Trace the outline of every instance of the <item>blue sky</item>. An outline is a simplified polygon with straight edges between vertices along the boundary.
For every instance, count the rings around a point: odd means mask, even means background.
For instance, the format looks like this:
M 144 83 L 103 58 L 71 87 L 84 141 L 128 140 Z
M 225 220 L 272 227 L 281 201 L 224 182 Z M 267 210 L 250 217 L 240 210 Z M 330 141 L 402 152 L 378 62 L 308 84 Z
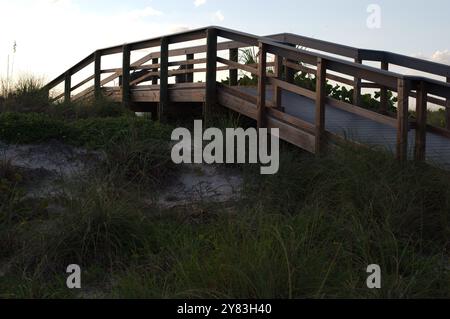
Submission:
M 0 27 L 3 31 L 0 40 L 0 76 L 4 76 L 7 56 L 12 54 L 12 43 L 17 40 L 17 52 L 15 56 L 15 72 L 36 73 L 51 77 L 79 60 L 97 48 L 150 37 L 181 30 L 209 25 L 220 25 L 260 35 L 283 32 L 290 32 L 363 48 L 381 49 L 425 58 L 450 64 L 450 1 L 446 0 L 339 0 L 317 0 L 313 1 L 293 0 L 264 1 L 250 0 L 136 0 L 130 1 L 104 0 L 0 0 Z M 381 9 L 381 29 L 369 29 L 365 23 L 369 15 L 367 8 L 369 4 L 378 4 Z

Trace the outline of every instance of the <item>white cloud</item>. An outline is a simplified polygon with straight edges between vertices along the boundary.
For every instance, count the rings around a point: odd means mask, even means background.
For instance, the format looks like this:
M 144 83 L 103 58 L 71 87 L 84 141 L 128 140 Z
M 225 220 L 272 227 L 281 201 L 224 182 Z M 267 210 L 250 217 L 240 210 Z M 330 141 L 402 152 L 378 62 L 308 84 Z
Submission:
M 418 58 L 428 60 L 439 63 L 450 65 L 450 50 L 446 49 L 441 51 L 439 50 L 436 51 L 430 55 L 426 55 L 421 53 L 417 54 L 412 55 Z
M 159 18 L 163 13 L 152 7 L 145 7 L 141 9 L 124 12 L 110 13 L 94 12 L 82 10 L 74 0 L 39 0 L 17 1 L 0 1 L 0 30 L 4 30 L 0 38 L 0 77 L 5 77 L 7 56 L 12 54 L 13 43 L 17 40 L 17 52 L 14 58 L 14 74 L 29 73 L 46 76 L 47 81 L 58 75 L 97 49 L 110 46 L 149 38 L 184 30 L 195 25 L 187 26 L 174 23 Z M 108 68 L 117 66 L 110 66 L 106 60 L 104 67 Z
M 219 21 L 221 22 L 225 20 L 225 18 L 221 11 L 219 10 L 215 12 L 213 16 L 213 20 L 215 21 Z
M 194 3 L 195 6 L 198 7 L 203 5 L 206 4 L 207 0 L 195 0 Z

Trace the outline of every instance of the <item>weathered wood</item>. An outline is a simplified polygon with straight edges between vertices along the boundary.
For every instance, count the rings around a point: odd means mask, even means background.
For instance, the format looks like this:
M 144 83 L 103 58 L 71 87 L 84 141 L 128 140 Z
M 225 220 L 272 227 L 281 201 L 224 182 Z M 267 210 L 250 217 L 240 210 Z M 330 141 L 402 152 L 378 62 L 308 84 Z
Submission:
M 130 46 L 127 44 L 125 44 L 122 49 L 122 58 L 123 56 L 122 63 L 122 104 L 127 107 L 129 106 L 131 102 L 130 89 L 130 56 L 131 58 Z
M 357 77 L 354 77 L 353 92 L 353 104 L 360 106 L 361 104 L 361 78 Z M 354 60 L 355 63 L 362 64 L 362 60 L 358 57 Z
M 236 69 L 230 69 L 229 74 L 229 85 L 232 86 L 237 86 L 238 84 L 238 70 Z M 229 50 L 229 60 L 233 62 L 238 63 L 239 59 L 239 50 L 236 48 L 234 48 Z
M 99 98 L 101 94 L 101 73 L 102 75 L 101 68 L 101 51 L 96 51 L 94 54 L 94 94 L 96 98 Z
M 239 96 L 234 94 L 234 92 L 228 91 L 221 87 L 219 87 L 217 94 L 217 102 L 221 105 L 225 106 L 230 109 L 238 113 L 248 117 L 252 119 L 257 119 L 257 111 L 256 104 L 250 102 L 243 99 Z
M 287 124 L 294 126 L 299 129 L 303 130 L 311 134 L 315 134 L 315 127 L 314 125 L 299 118 L 280 111 L 273 108 L 268 108 L 266 112 L 268 116 L 270 116 L 278 120 L 286 123 Z
M 265 121 L 266 101 L 266 84 L 267 62 L 267 55 L 266 51 L 265 46 L 261 41 L 259 44 L 258 78 L 257 95 L 257 123 L 258 129 L 265 126 L 264 119 Z
M 316 89 L 316 97 L 315 120 L 315 153 L 319 154 L 323 153 L 325 146 L 326 139 L 325 132 L 325 112 L 326 90 L 326 62 L 323 58 L 318 58 L 317 63 Z
M 251 66 L 239 63 L 233 61 L 227 60 L 223 58 L 218 57 L 217 60 L 217 62 L 224 64 L 236 69 L 241 69 L 254 75 L 258 75 L 258 69 Z
M 70 102 L 71 100 L 71 74 L 68 70 L 68 72 L 66 72 L 64 82 L 64 101 L 66 102 Z
M 316 96 L 315 92 L 301 87 L 294 84 L 291 84 L 287 82 L 279 80 L 280 79 L 274 78 L 267 78 L 267 84 L 271 85 L 275 85 L 282 89 L 301 95 L 315 100 Z
M 276 83 L 274 84 L 273 85 L 273 103 L 274 107 L 278 109 L 282 109 L 282 90 L 280 86 L 279 87 Z M 275 55 L 274 71 L 274 75 L 277 80 L 282 81 L 283 71 L 283 58 L 280 56 Z
M 169 39 L 166 37 L 161 38 L 160 50 L 161 54 L 160 63 L 160 102 L 158 108 L 158 117 L 159 121 L 165 121 L 165 110 L 169 108 L 169 95 L 168 88 L 169 72 L 168 68 L 169 60 Z
M 152 84 L 155 85 L 159 84 L 158 83 L 158 76 L 153 76 L 152 80 Z M 153 58 L 152 60 L 152 64 L 155 65 L 159 64 L 159 59 L 157 58 Z M 158 72 L 159 70 L 159 66 L 154 68 L 153 67 L 152 72 Z
M 193 72 L 191 73 L 187 73 L 186 76 L 186 83 L 192 83 L 194 80 L 194 74 Z M 188 54 L 186 55 L 186 59 L 187 61 L 191 60 L 194 60 L 194 54 Z M 187 66 L 186 64 L 186 69 L 189 70 L 195 69 L 193 64 L 188 64 Z
M 388 92 L 387 88 L 383 86 L 380 90 L 380 113 L 385 114 L 387 113 L 388 109 Z M 389 69 L 389 63 L 382 61 L 381 64 L 381 69 L 384 70 L 388 71 Z
M 427 122 L 427 95 L 425 82 L 421 81 L 418 85 L 417 89 L 416 110 L 416 122 L 415 149 L 415 159 L 418 161 L 424 161 L 426 153 L 426 144 Z
M 275 128 L 279 128 L 279 135 L 280 139 L 299 147 L 311 153 L 315 153 L 315 144 L 316 138 L 314 135 L 307 132 L 294 126 L 288 124 L 274 118 L 268 115 L 266 121 L 268 129 Z
M 207 52 L 206 75 L 206 96 L 204 110 L 204 116 L 206 121 L 210 121 L 216 107 L 216 94 L 217 86 L 216 88 L 217 70 L 216 72 L 217 64 L 217 32 L 214 28 L 209 28 L 206 33 L 207 43 Z
M 403 79 L 398 79 L 398 86 L 397 90 L 398 94 L 397 111 L 397 135 L 396 158 L 401 161 L 406 161 L 408 157 L 408 145 L 409 115 L 409 95 L 410 85 L 407 81 Z
M 447 98 L 446 101 L 446 112 L 445 110 L 446 118 L 446 126 L 447 130 L 450 130 L 450 98 Z M 447 80 L 447 83 L 450 83 L 450 76 L 448 76 L 446 80 Z

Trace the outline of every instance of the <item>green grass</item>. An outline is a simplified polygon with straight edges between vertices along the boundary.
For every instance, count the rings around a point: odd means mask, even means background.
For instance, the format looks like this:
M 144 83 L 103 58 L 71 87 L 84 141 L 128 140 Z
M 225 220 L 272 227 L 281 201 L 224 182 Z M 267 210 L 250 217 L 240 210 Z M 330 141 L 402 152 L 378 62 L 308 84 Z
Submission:
M 25 110 L 0 113 L 0 141 L 11 143 L 43 143 L 54 139 L 73 145 L 99 150 L 106 155 L 92 174 L 62 183 L 63 195 L 36 200 L 25 197 L 28 175 L 7 161 L 0 161 L 0 270 L 7 269 L 0 279 L 0 298 L 76 298 L 90 296 L 101 298 L 347 298 L 449 298 L 450 179 L 449 173 L 424 165 L 410 163 L 402 166 L 388 154 L 378 151 L 345 147 L 322 157 L 315 157 L 283 143 L 279 174 L 272 176 L 260 176 L 259 167 L 243 165 L 232 166 L 241 170 L 245 180 L 241 199 L 228 204 L 196 203 L 177 209 L 163 210 L 154 204 L 164 186 L 177 172 L 170 159 L 170 126 L 156 123 L 114 109 L 111 104 L 100 101 L 98 109 L 71 111 L 69 105 L 60 105 L 57 114 L 52 107 L 36 112 Z M 74 263 L 81 265 L 83 290 L 74 292 L 65 288 L 65 268 Z M 367 265 L 376 263 L 382 267 L 382 290 L 370 290 L 366 287 Z M 214 122 L 217 127 L 243 126 L 242 119 L 229 116 Z M 50 207 L 58 207 L 57 213 Z
M 210 205 L 207 211 L 193 207 L 187 211 L 161 211 L 141 204 L 137 199 L 104 178 L 81 183 L 80 192 L 60 202 L 65 214 L 45 220 L 27 222 L 29 226 L 22 226 L 22 249 L 15 259 L 15 274 L 23 276 L 22 290 L 30 276 L 49 285 L 42 291 L 37 291 L 35 297 L 45 297 L 63 294 L 64 290 L 53 286 L 65 265 L 77 262 L 86 269 L 98 269 L 86 279 L 86 290 L 99 289 L 102 297 L 143 298 L 409 298 L 449 297 L 449 273 L 444 264 L 448 260 L 449 216 L 450 212 L 448 174 L 428 167 L 400 166 L 387 155 L 367 150 L 345 149 L 318 159 L 288 147 L 283 150 L 280 174 L 273 176 L 260 176 L 254 167 L 244 167 L 245 181 L 244 198 L 226 211 L 220 204 Z M 383 273 L 381 290 L 368 290 L 365 285 L 367 266 L 373 263 L 381 264 Z M 7 290 L 0 293 L 24 295 L 24 291 Z

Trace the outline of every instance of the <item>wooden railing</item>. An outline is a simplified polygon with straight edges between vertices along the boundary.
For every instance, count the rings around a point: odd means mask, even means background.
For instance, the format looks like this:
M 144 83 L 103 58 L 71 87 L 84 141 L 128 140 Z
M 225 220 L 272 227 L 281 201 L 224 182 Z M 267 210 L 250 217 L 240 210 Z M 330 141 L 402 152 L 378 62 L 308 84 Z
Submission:
M 265 126 L 268 118 L 274 116 L 283 121 L 314 135 L 314 147 L 309 150 L 318 153 L 322 152 L 327 138 L 333 138 L 333 134 L 325 130 L 325 105 L 328 104 L 392 126 L 397 129 L 397 158 L 403 160 L 407 159 L 408 147 L 408 132 L 410 125 L 408 110 L 410 97 L 416 98 L 416 136 L 415 158 L 422 161 L 425 156 L 426 132 L 431 131 L 450 138 L 450 131 L 427 125 L 427 101 L 447 108 L 447 128 L 450 128 L 449 112 L 450 108 L 450 84 L 445 82 L 418 76 L 407 76 L 389 71 L 389 65 L 394 64 L 444 77 L 448 83 L 450 76 L 450 67 L 435 63 L 381 51 L 363 50 L 290 34 L 285 34 L 261 37 L 220 27 L 209 27 L 99 50 L 90 55 L 48 84 L 45 90 L 50 90 L 64 82 L 64 93 L 55 98 L 72 99 L 71 92 L 93 81 L 93 86 L 72 97 L 76 98 L 90 94 L 100 96 L 103 86 L 119 78 L 121 89 L 121 101 L 126 105 L 131 104 L 131 87 L 150 80 L 155 85 L 159 82 L 159 119 L 163 118 L 169 103 L 169 76 L 186 76 L 184 81 L 193 82 L 193 73 L 202 72 L 206 74 L 206 81 L 204 111 L 206 118 L 212 113 L 217 102 L 217 71 L 229 70 L 230 88 L 238 84 L 238 69 L 257 75 L 258 80 L 255 118 L 259 127 Z M 316 106 L 316 120 L 314 126 L 283 112 L 281 105 L 281 90 L 290 91 L 315 100 Z M 336 100 L 326 95 L 326 79 L 353 86 L 355 95 L 352 104 Z M 362 87 L 381 89 L 380 114 L 361 108 L 359 102 Z M 301 71 L 316 75 L 316 91 L 311 91 L 293 84 L 293 73 Z M 238 62 L 238 50 L 245 47 L 257 47 L 259 51 L 258 65 L 246 65 Z M 105 70 L 101 68 L 102 57 L 122 52 L 122 68 Z M 397 92 L 398 98 L 396 119 L 386 116 L 388 90 Z M 71 79 L 73 75 L 93 63 L 95 73 L 72 87 Z M 206 45 L 194 46 L 178 49 L 169 50 L 169 45 L 206 38 Z M 148 54 L 131 64 L 131 51 L 157 47 L 159 51 Z M 273 101 L 266 101 L 266 85 L 274 86 Z M 380 69 L 361 64 L 365 61 L 381 61 Z M 229 51 L 229 59 L 218 57 L 219 51 Z M 169 57 L 185 56 L 185 60 L 169 62 Z M 206 53 L 206 58 L 194 58 L 199 53 Z M 274 62 L 268 62 L 267 54 L 274 56 Z M 273 67 L 274 73 L 267 73 L 267 66 Z M 102 80 L 101 75 L 106 73 L 111 74 Z M 218 38 L 225 38 L 227 42 L 218 42 Z M 202 68 L 194 68 L 199 64 L 207 64 Z M 314 50 L 298 49 L 297 45 Z M 169 70 L 175 66 L 183 67 L 177 70 Z M 217 67 L 217 63 L 225 65 Z

